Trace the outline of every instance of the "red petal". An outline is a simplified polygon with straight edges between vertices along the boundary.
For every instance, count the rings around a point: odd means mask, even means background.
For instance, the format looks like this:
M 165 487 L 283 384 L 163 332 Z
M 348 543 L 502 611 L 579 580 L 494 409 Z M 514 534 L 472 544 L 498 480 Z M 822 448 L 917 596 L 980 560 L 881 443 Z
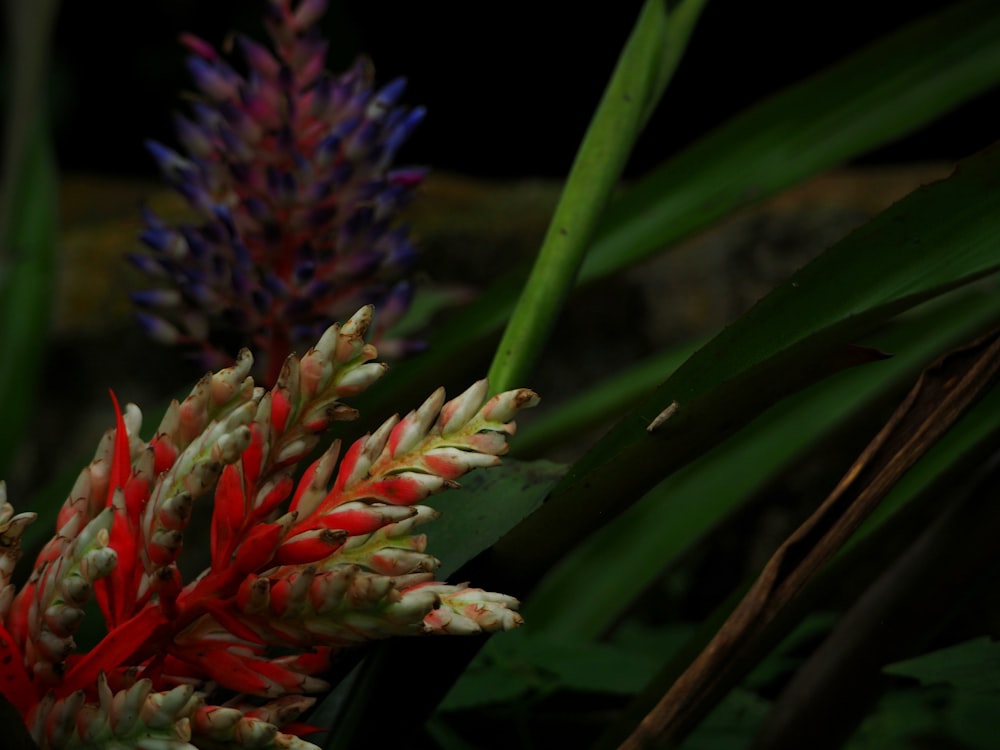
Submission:
M 32 706 L 38 699 L 28 674 L 24 666 L 24 656 L 9 632 L 0 624 L 0 677 L 0 692 L 15 708 L 22 717 L 26 717 Z
M 466 473 L 466 469 L 459 463 L 451 457 L 430 454 L 422 456 L 422 460 L 426 467 L 435 475 L 448 479 L 456 479 Z
M 364 439 L 356 440 L 343 457 L 337 472 L 337 477 L 332 490 L 324 499 L 323 504 L 325 505 L 331 496 L 341 493 L 359 458 L 363 447 Z
M 255 486 L 260 475 L 263 453 L 263 439 L 260 430 L 256 424 L 251 424 L 251 440 L 249 445 L 244 451 L 241 458 L 243 467 L 243 474 L 248 487 Z
M 279 727 L 281 731 L 286 734 L 292 734 L 301 737 L 305 735 L 330 732 L 329 728 L 323 726 L 313 725 L 302 722 L 289 722 Z
M 273 661 L 297 673 L 308 675 L 315 675 L 331 670 L 334 650 L 331 646 L 318 646 L 314 650 L 275 659 Z
M 157 578 L 155 582 L 155 591 L 158 595 L 160 604 L 166 617 L 172 619 L 178 615 L 177 600 L 183 587 L 182 577 L 176 565 L 171 565 L 157 570 Z
M 66 673 L 62 682 L 54 688 L 58 697 L 64 697 L 80 689 L 88 688 L 97 681 L 99 674 L 103 671 L 108 672 L 128 662 L 139 650 L 144 648 L 148 651 L 154 651 L 158 648 L 154 637 L 158 628 L 168 623 L 160 607 L 146 607 L 132 618 L 113 629 L 96 647 L 76 661 Z
M 154 474 L 158 476 L 172 467 L 177 457 L 178 453 L 176 449 L 167 438 L 159 436 L 152 438 L 150 444 L 154 450 Z
M 113 457 L 110 473 L 110 481 L 105 505 L 110 507 L 115 490 L 124 487 L 131 474 L 131 462 L 128 436 L 119 403 L 113 391 L 109 390 L 114 407 L 116 423 Z
M 261 696 L 274 695 L 272 686 L 259 673 L 248 666 L 243 659 L 229 651 L 224 646 L 218 647 L 214 646 L 197 650 L 199 651 L 190 655 L 193 662 L 200 666 L 209 677 L 220 685 L 238 692 Z M 189 654 L 183 654 L 186 659 Z
M 212 569 L 216 571 L 230 564 L 237 538 L 243 526 L 246 506 L 243 483 L 239 468 L 235 463 L 225 467 L 218 481 L 215 493 L 215 499 L 211 530 Z
M 24 585 L 11 604 L 7 616 L 7 627 L 15 643 L 26 641 L 28 630 L 28 614 L 37 595 L 37 584 L 30 581 Z M 36 571 L 39 565 L 36 561 Z
M 364 494 L 393 504 L 404 505 L 412 505 L 425 499 L 431 493 L 425 485 L 416 479 L 402 475 L 392 475 L 383 480 L 371 483 L 364 488 Z
M 298 483 L 296 490 L 289 507 L 290 512 L 297 510 L 298 505 L 302 496 L 310 486 L 313 480 L 320 462 L 323 459 L 317 459 L 306 469 Z
M 305 676 L 300 673 L 292 671 L 280 663 L 248 655 L 234 653 L 225 647 L 198 648 L 196 653 L 178 654 L 184 658 L 189 658 L 202 666 L 209 677 L 222 686 L 236 691 L 264 697 L 272 697 L 290 692 L 298 692 Z
M 270 515 L 272 511 L 286 499 L 294 486 L 294 480 L 289 476 L 283 476 L 274 486 L 263 499 L 261 499 L 252 514 L 252 521 L 259 521 Z
M 284 391 L 277 388 L 271 392 L 271 423 L 278 436 L 284 432 L 289 414 L 291 409 L 291 404 Z
M 215 619 L 233 635 L 247 641 L 263 645 L 265 642 L 258 632 L 239 618 L 247 616 L 240 612 L 233 612 L 232 607 L 233 599 L 222 601 L 211 599 L 203 602 L 204 608 L 210 612 Z
M 359 535 L 372 533 L 390 522 L 386 516 L 374 508 L 369 509 L 348 508 L 344 509 L 338 509 L 314 519 L 309 519 L 314 526 L 320 526 L 333 530 L 343 530 L 352 535 Z
M 138 586 L 137 573 L 139 561 L 136 549 L 136 537 L 121 508 L 116 508 L 109 537 L 109 546 L 116 551 L 118 557 L 117 562 L 108 576 L 94 582 L 93 589 L 98 603 L 109 627 L 115 627 L 132 613 L 126 610 L 127 603 L 134 604 Z
M 277 524 L 271 523 L 256 526 L 246 537 L 237 549 L 232 562 L 232 567 L 241 574 L 256 572 L 269 563 L 273 557 L 275 549 L 281 537 L 282 527 Z
M 124 489 L 125 507 L 130 524 L 133 529 L 137 529 L 142 510 L 149 498 L 149 480 L 147 476 L 131 475 Z
M 302 422 L 302 427 L 308 431 L 314 433 L 323 431 L 328 427 L 330 422 L 328 417 L 324 416 L 321 416 L 311 420 Z
M 309 564 L 324 559 L 341 547 L 346 540 L 348 533 L 342 530 L 319 529 L 305 532 L 295 537 L 287 540 L 276 549 L 272 562 L 276 565 L 298 565 Z M 272 586 L 272 601 L 274 601 L 275 590 Z

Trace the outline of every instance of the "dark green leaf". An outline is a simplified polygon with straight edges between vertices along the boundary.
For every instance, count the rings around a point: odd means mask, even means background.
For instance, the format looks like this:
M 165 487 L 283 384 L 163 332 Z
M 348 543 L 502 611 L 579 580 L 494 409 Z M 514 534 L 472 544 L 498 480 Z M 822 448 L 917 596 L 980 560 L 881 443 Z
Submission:
M 0 413 L 4 414 L 0 435 L 0 479 L 6 474 L 22 439 L 40 374 L 41 360 L 47 339 L 52 301 L 57 218 L 54 156 L 43 132 L 38 132 L 26 160 L 23 182 L 16 187 L 18 199 L 10 237 L 0 239 L 13 249 L 13 264 L 6 274 L 0 268 Z
M 523 288 L 498 347 L 489 374 L 493 393 L 519 387 L 545 346 L 560 311 L 575 281 L 603 212 L 614 191 L 635 142 L 675 70 L 705 0 L 681 0 L 670 12 L 663 0 L 646 0 L 581 144 L 531 274 Z
M 770 703 L 753 692 L 737 688 L 732 691 L 706 719 L 696 732 L 692 734 L 684 744 L 685 750 L 743 750 L 749 746 L 756 728 L 766 715 L 770 707 Z
M 886 666 L 883 670 L 889 674 L 917 678 L 924 686 L 943 683 L 966 690 L 981 692 L 1000 692 L 1000 643 L 986 637 L 982 637 Z
M 994 178 L 1000 166 L 1000 149 L 993 148 L 964 162 L 951 178 L 915 192 L 809 264 L 689 359 L 654 394 L 630 414 L 573 467 L 544 507 L 498 546 L 497 562 L 523 581 L 548 566 L 553 549 L 566 549 L 595 528 L 595 521 L 621 511 L 662 478 L 715 445 L 776 402 L 839 369 L 838 352 L 876 326 L 923 301 L 1000 269 L 1000 218 L 993 209 L 1000 197 L 1000 184 Z M 659 414 L 673 414 L 653 431 L 648 429 Z
M 520 630 L 517 637 L 512 634 L 498 640 L 500 647 L 494 650 L 490 659 L 479 660 L 466 671 L 439 707 L 443 711 L 455 711 L 559 691 L 630 694 L 642 689 L 655 672 L 658 661 L 624 643 L 587 643 L 570 641 L 555 635 L 533 635 Z M 677 645 L 676 637 L 669 644 Z
M 946 699 L 942 691 L 910 690 L 887 694 L 881 702 L 876 712 L 869 716 L 846 745 L 846 750 L 914 750 L 920 737 L 926 740 L 936 737 L 941 737 L 945 727 L 945 720 L 942 702 Z
M 649 358 L 621 372 L 612 374 L 594 387 L 554 408 L 544 408 L 520 429 L 512 445 L 512 450 L 519 455 L 528 455 L 576 437 L 584 430 L 616 417 L 634 406 L 650 393 L 696 350 L 696 344 L 687 344 Z
M 547 494 L 565 472 L 566 466 L 548 461 L 525 462 L 508 459 L 499 467 L 475 471 L 464 477 L 460 489 L 440 494 L 429 499 L 428 503 L 442 512 L 442 516 L 426 528 L 429 549 L 445 558 L 437 576 L 444 580 L 465 563 L 493 544 L 525 517 L 538 508 Z
M 798 461 L 838 427 L 867 410 L 892 389 L 912 380 L 916 372 L 939 352 L 975 335 L 982 327 L 1000 318 L 1000 297 L 988 290 L 959 294 L 931 303 L 873 337 L 868 343 L 894 355 L 891 359 L 841 374 L 779 404 L 733 438 L 659 484 L 646 497 L 577 547 L 544 578 L 523 611 L 533 627 L 585 638 L 603 633 L 662 570 L 701 540 L 705 533 L 754 496 L 766 483 Z
M 955 690 L 951 692 L 947 715 L 949 733 L 971 750 L 995 750 L 997 735 L 997 699 L 995 694 L 959 690 Z
M 482 667 L 470 666 L 463 674 L 460 681 L 441 703 L 438 709 L 443 712 L 463 711 L 498 704 L 509 704 L 532 695 L 535 691 L 540 689 L 539 678 L 532 672 L 530 667 L 517 664 L 502 665 Z
M 736 208 L 759 200 L 812 175 L 915 130 L 1000 83 L 1000 6 L 990 0 L 956 3 L 874 44 L 857 54 L 746 111 L 649 175 L 614 204 L 581 272 L 581 281 L 591 281 L 637 260 L 725 216 Z
M 3 728 L 3 741 L 2 745 L 5 750 L 38 750 L 17 711 L 4 696 L 0 693 L 0 724 Z
M 0 430 L 0 480 L 7 474 L 23 435 L 39 375 L 52 306 L 57 216 L 55 159 L 49 139 L 45 98 L 50 33 L 57 3 L 53 0 L 9 2 L 4 9 L 8 25 L 5 35 L 9 52 L 10 100 L 4 131 L 2 181 L 0 185 L 0 412 L 4 415 Z

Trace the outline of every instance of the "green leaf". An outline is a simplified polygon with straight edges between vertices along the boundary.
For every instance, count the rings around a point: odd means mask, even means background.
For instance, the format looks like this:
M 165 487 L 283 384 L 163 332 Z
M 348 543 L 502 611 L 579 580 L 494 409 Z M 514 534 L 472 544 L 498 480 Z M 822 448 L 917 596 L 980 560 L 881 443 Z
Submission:
M 948 722 L 949 734 L 971 750 L 994 750 L 997 736 L 996 697 L 994 693 L 984 693 L 961 690 L 953 690 L 946 715 Z
M 653 172 L 625 194 L 609 210 L 603 227 L 581 270 L 582 283 L 600 278 L 712 223 L 741 206 L 761 200 L 796 182 L 914 131 L 997 85 L 1000 79 L 1000 5 L 990 0 L 956 3 L 873 44 L 857 54 L 749 109 Z
M 472 664 L 462 675 L 460 679 L 437 708 L 442 713 L 462 711 L 500 704 L 509 704 L 528 698 L 541 689 L 540 678 L 529 665 L 518 663 L 509 663 L 502 665 L 492 665 L 481 667 Z
M 735 432 L 775 403 L 843 366 L 844 348 L 880 324 L 926 300 L 1000 269 L 1000 218 L 993 209 L 1000 197 L 995 175 L 1000 167 L 1000 150 L 994 148 L 965 161 L 952 177 L 913 193 L 807 265 L 689 359 L 670 378 L 573 466 L 546 504 L 496 548 L 497 562 L 523 581 L 550 564 L 552 551 L 566 549 L 595 528 L 595 518 L 605 522 L 665 477 Z M 673 414 L 653 431 L 648 430 L 657 415 Z
M 3 728 L 4 737 L 3 746 L 6 750 L 37 750 L 37 746 L 33 741 L 19 714 L 12 704 L 0 693 L 0 724 Z
M 691 626 L 683 625 L 653 629 L 629 622 L 617 632 L 610 643 L 597 644 L 567 639 L 561 634 L 536 630 L 532 624 L 499 638 L 493 638 L 456 682 L 439 707 L 440 711 L 457 711 L 541 697 L 560 690 L 622 694 L 630 694 L 642 689 L 655 672 L 656 666 L 675 654 L 691 635 Z
M 909 690 L 889 693 L 883 697 L 877 710 L 867 718 L 847 743 L 846 750 L 907 750 L 926 745 L 914 744 L 920 740 L 931 742 L 927 747 L 934 747 L 933 738 L 943 738 L 945 725 L 945 712 L 941 705 L 946 699 L 942 691 Z
M 432 718 L 426 723 L 425 728 L 427 732 L 441 750 L 478 750 L 476 746 L 467 742 L 458 735 L 445 721 Z
M 0 480 L 7 474 L 23 436 L 39 376 L 50 319 L 55 265 L 56 228 L 58 223 L 55 159 L 49 137 L 44 97 L 51 28 L 57 3 L 53 0 L 15 1 L 5 7 L 10 58 L 10 107 L 5 127 L 3 179 L 0 188 L 0 414 L 4 414 L 0 435 Z
M 557 637 L 539 637 L 526 639 L 530 647 L 524 655 L 535 668 L 547 673 L 559 689 L 572 691 L 621 694 L 633 694 L 642 688 L 655 672 L 655 665 L 648 657 L 615 644 L 571 642 Z
M 883 671 L 889 674 L 918 679 L 923 685 L 946 684 L 965 690 L 977 692 L 1000 692 L 1000 643 L 987 637 L 982 637 L 886 666 Z
M 10 245 L 16 250 L 13 268 L 0 278 L 0 413 L 5 414 L 0 431 L 0 479 L 7 474 L 22 439 L 39 379 L 49 326 L 53 288 L 57 217 L 54 157 L 44 134 L 40 132 L 32 145 L 23 182 L 17 189 L 23 202 L 17 210 Z
M 868 716 L 846 745 L 844 750 L 912 750 L 919 747 L 934 748 L 955 747 L 964 750 L 995 750 L 997 737 L 996 695 L 948 688 L 942 685 L 893 691 L 884 696 L 875 711 Z
M 511 448 L 519 455 L 530 455 L 547 447 L 561 444 L 565 440 L 577 436 L 584 430 L 616 417 L 637 404 L 688 358 L 698 348 L 693 344 L 685 344 L 649 358 L 603 380 L 595 386 L 553 408 L 545 408 L 520 428 Z
M 523 630 L 492 641 L 499 645 L 487 659 L 480 659 L 468 668 L 440 705 L 439 710 L 445 712 L 463 710 L 534 697 L 541 697 L 552 692 L 565 691 L 630 695 L 642 689 L 655 673 L 659 661 L 623 642 L 609 643 L 589 643 L 568 640 L 556 634 L 534 634 Z M 680 640 L 675 637 L 667 642 L 674 647 Z
M 603 211 L 615 189 L 634 144 L 676 68 L 705 0 L 684 0 L 669 14 L 664 0 L 646 0 L 596 112 L 583 139 L 534 266 L 500 342 L 489 375 L 493 394 L 516 387 L 527 375 L 548 339 L 558 314 L 572 288 Z
M 766 716 L 770 708 L 771 703 L 755 693 L 738 687 L 729 694 L 686 741 L 683 750 L 743 750 L 748 747 L 752 739 L 754 732 Z
M 426 527 L 429 551 L 445 557 L 436 575 L 443 581 L 465 563 L 493 544 L 525 517 L 542 505 L 543 499 L 565 472 L 566 466 L 548 461 L 525 462 L 507 459 L 501 466 L 473 471 L 464 477 L 460 489 L 439 494 L 428 499 L 427 503 L 442 512 L 442 516 Z
M 747 502 L 774 477 L 791 466 L 842 425 L 869 409 L 890 391 L 915 377 L 916 372 L 939 352 L 971 336 L 992 320 L 1000 319 L 1000 298 L 990 290 L 949 295 L 947 299 L 928 304 L 867 342 L 895 356 L 878 364 L 845 372 L 779 404 L 733 438 L 665 480 L 632 507 L 578 546 L 542 580 L 523 611 L 533 627 L 576 637 L 594 637 L 606 630 L 663 569 L 701 541 L 707 532 Z
M 880 567 L 896 559 L 900 549 L 908 548 L 915 539 L 942 510 L 942 498 L 948 497 L 994 453 L 1000 429 L 1000 388 L 994 388 L 937 442 L 895 487 L 893 494 L 913 477 L 909 492 L 918 496 L 899 514 L 855 548 L 845 550 L 809 584 L 795 607 L 770 613 L 770 624 L 755 637 L 757 644 L 751 654 L 745 649 L 740 661 L 747 668 L 767 656 L 769 645 L 791 629 L 807 606 L 822 606 L 847 591 L 860 591 L 875 577 Z M 941 572 L 941 548 L 925 556 L 927 569 L 937 576 L 915 574 L 911 580 L 939 586 L 938 596 L 951 601 L 962 593 L 954 587 L 954 581 L 973 581 L 967 569 L 962 575 L 948 573 L 953 562 L 978 570 L 974 550 L 983 549 L 981 538 L 989 536 L 991 517 L 988 502 L 964 503 L 978 508 L 982 511 L 977 519 L 964 518 L 957 525 L 964 523 L 967 528 L 946 530 L 952 541 L 967 542 L 954 562 L 950 556 Z M 657 690 L 644 697 L 642 714 L 660 698 L 688 664 L 686 660 L 669 665 L 656 680 Z M 736 602 L 730 601 L 718 608 L 709 627 L 699 634 L 688 653 L 690 658 L 706 645 L 724 618 L 732 612 Z M 922 607 L 935 616 L 923 617 L 914 632 L 919 633 L 948 612 L 947 607 Z M 906 616 L 900 615 L 896 627 L 909 636 L 913 628 L 906 625 Z M 872 613 L 871 625 L 881 633 L 883 616 Z M 803 713 L 805 730 L 817 724 L 811 713 Z M 933 590 L 925 594 L 922 585 L 913 590 L 918 598 L 935 597 Z M 842 724 L 837 715 L 830 715 L 828 726 Z M 870 553 L 875 548 L 881 556 L 878 562 L 872 563 Z M 733 684 L 733 680 L 717 681 L 716 686 Z M 910 608 L 915 613 L 921 609 L 915 600 Z M 970 539 L 974 528 L 979 537 Z M 988 340 L 995 340 L 995 328 Z M 853 638 L 855 645 L 866 642 Z M 848 676 L 843 684 L 852 684 Z M 891 633 L 892 623 L 885 625 Z M 974 490 L 977 498 L 982 490 Z M 882 664 L 871 665 L 877 670 Z M 817 698 L 825 706 L 825 699 Z

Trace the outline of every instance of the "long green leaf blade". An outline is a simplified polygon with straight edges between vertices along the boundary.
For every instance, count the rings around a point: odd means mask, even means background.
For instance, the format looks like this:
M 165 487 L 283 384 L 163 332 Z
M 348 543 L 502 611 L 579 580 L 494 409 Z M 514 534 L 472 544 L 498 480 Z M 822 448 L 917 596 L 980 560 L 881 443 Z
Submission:
M 6 124 L 3 183 L 0 187 L 0 413 L 4 414 L 0 435 L 0 480 L 7 475 L 23 436 L 37 384 L 50 321 L 54 283 L 57 213 L 56 166 L 51 144 L 44 98 L 51 26 L 57 3 L 53 0 L 31 3 L 18 0 L 7 5 L 12 104 Z
M 526 376 L 547 341 L 558 314 L 572 288 L 600 218 L 618 182 L 634 144 L 668 82 L 705 0 L 686 0 L 681 5 L 685 12 L 676 14 L 678 31 L 668 32 L 674 24 L 674 16 L 668 14 L 663 0 L 646 0 L 578 152 L 537 259 L 496 352 L 489 376 L 494 394 L 517 386 Z
M 1000 149 L 994 148 L 964 162 L 953 177 L 913 194 L 841 242 L 779 287 L 687 361 L 674 375 L 573 466 L 547 503 L 496 548 L 501 566 L 523 581 L 550 564 L 554 549 L 566 549 L 594 528 L 596 519 L 618 512 L 673 470 L 683 466 L 780 399 L 830 373 L 830 357 L 880 323 L 929 298 L 1000 268 L 1000 218 L 993 209 L 1000 197 L 1000 186 L 994 178 L 1000 168 Z M 670 409 L 676 413 L 653 432 L 647 431 L 653 419 Z
M 963 295 L 946 307 L 938 305 L 873 338 L 875 347 L 893 353 L 892 359 L 844 373 L 781 403 L 725 444 L 668 478 L 612 523 L 603 528 L 543 579 L 524 612 L 534 631 L 563 633 L 564 637 L 594 638 L 610 627 L 653 578 L 727 516 L 752 498 L 755 493 L 844 423 L 868 409 L 889 391 L 907 382 L 938 353 L 975 335 L 983 326 L 1000 319 L 1000 300 L 992 292 Z
M 866 48 L 859 53 L 753 107 L 654 171 L 609 208 L 603 227 L 581 270 L 581 283 L 598 279 L 722 218 L 737 207 L 760 200 L 807 177 L 915 131 L 959 105 L 997 86 L 1000 78 L 1000 5 L 989 0 L 977 0 L 952 6 Z

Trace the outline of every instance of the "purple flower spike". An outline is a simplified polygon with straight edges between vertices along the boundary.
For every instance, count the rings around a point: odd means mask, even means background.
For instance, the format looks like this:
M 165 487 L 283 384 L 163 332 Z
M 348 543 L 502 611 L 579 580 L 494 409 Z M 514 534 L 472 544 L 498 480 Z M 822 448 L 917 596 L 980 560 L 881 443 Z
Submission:
M 372 65 L 362 58 L 340 76 L 323 70 L 327 46 L 316 24 L 327 7 L 326 0 L 267 0 L 264 22 L 271 40 L 268 46 L 238 35 L 244 65 L 230 65 L 212 44 L 186 33 L 181 40 L 191 53 L 187 64 L 199 96 L 188 114 L 175 117 L 179 151 L 150 140 L 146 145 L 168 182 L 196 209 L 195 223 L 173 227 L 146 209 L 142 239 L 150 254 L 130 259 L 141 272 L 172 287 L 135 294 L 141 324 L 155 339 L 196 348 L 199 362 L 230 363 L 242 346 L 250 347 L 263 379 L 273 384 L 288 353 L 305 350 L 314 334 L 364 300 L 384 307 L 394 321 L 409 305 L 408 278 L 416 257 L 407 231 L 398 227 L 396 216 L 426 175 L 421 168 L 390 168 L 395 153 L 424 117 L 424 109 L 400 107 L 406 80 L 397 78 L 376 90 Z M 400 352 L 415 349 L 405 344 L 393 347 Z

